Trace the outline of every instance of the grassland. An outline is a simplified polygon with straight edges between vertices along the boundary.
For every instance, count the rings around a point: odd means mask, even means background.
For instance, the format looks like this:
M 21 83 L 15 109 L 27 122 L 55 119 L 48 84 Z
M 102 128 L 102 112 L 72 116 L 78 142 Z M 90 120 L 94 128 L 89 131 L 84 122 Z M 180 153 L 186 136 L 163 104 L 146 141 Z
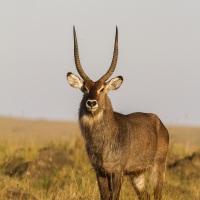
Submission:
M 38 120 L 29 120 L 0 117 L 0 199 L 5 200 L 66 200 L 94 200 L 99 199 L 99 193 L 94 172 L 87 158 L 84 147 L 84 143 L 81 137 L 77 123 L 71 122 L 61 122 Z M 170 144 L 167 167 L 166 180 L 163 195 L 165 200 L 196 200 L 200 198 L 200 128 L 196 127 L 181 127 L 169 126 L 168 129 L 170 133 Z M 121 200 L 138 199 L 127 178 L 125 178 L 122 187 L 121 196 Z M 148 184 L 147 187 L 151 190 Z

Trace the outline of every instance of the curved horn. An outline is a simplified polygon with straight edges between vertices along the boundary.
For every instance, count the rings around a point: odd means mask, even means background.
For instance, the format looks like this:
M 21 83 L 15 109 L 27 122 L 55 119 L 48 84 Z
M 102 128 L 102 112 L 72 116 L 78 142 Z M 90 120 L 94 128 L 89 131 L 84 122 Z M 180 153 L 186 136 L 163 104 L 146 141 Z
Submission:
M 112 62 L 110 67 L 106 73 L 106 74 L 102 76 L 99 80 L 103 82 L 104 82 L 109 79 L 109 78 L 113 73 L 117 64 L 118 54 L 118 29 L 116 25 L 116 31 L 115 40 L 114 49 Z
M 77 39 L 76 35 L 75 26 L 73 26 L 74 43 L 74 56 L 76 68 L 78 72 L 85 82 L 85 80 L 90 80 L 89 78 L 85 73 L 81 65 L 79 56 L 78 47 Z

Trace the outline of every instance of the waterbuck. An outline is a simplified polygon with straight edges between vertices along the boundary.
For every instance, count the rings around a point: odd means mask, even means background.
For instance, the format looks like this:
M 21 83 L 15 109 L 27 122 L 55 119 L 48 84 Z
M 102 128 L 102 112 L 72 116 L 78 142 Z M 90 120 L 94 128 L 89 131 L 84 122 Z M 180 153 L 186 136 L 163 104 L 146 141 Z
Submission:
M 155 114 L 147 113 L 134 113 L 126 115 L 116 112 L 114 112 L 109 98 L 107 94 L 111 90 L 115 90 L 119 88 L 123 81 L 122 75 L 107 81 L 114 71 L 117 63 L 118 53 L 118 30 L 116 26 L 116 33 L 113 57 L 111 65 L 107 72 L 98 81 L 94 82 L 87 76 L 82 67 L 79 57 L 78 46 L 75 28 L 73 29 L 74 39 L 74 55 L 76 68 L 82 79 L 70 72 L 67 75 L 67 79 L 70 85 L 75 88 L 79 88 L 83 93 L 83 98 L 80 104 L 79 113 L 79 121 L 81 132 L 84 138 L 87 152 L 90 161 L 96 173 L 99 188 L 101 197 L 102 200 L 119 200 L 121 186 L 123 175 L 128 175 L 138 196 L 139 199 L 150 199 L 150 196 L 147 191 L 145 185 L 145 173 L 146 171 L 150 172 L 152 178 L 150 182 L 154 189 L 154 199 L 159 200 L 162 198 L 162 191 L 165 174 L 165 167 L 168 148 L 169 138 L 168 132 L 167 130 L 161 121 Z

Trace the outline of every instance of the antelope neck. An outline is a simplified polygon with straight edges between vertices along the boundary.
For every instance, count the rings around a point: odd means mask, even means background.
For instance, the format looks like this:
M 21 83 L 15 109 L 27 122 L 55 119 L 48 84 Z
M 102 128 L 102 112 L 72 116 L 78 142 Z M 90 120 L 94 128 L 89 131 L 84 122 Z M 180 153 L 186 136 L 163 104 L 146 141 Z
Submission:
M 101 129 L 103 129 L 117 124 L 116 119 L 115 120 L 113 109 L 109 98 L 107 96 L 106 103 L 104 106 L 104 108 L 97 108 L 100 110 L 98 110 L 93 113 L 87 111 L 87 109 L 82 106 L 84 104 L 83 100 L 80 106 L 79 115 L 79 120 L 80 124 L 82 127 L 87 126 L 91 127 L 96 126 L 101 127 Z

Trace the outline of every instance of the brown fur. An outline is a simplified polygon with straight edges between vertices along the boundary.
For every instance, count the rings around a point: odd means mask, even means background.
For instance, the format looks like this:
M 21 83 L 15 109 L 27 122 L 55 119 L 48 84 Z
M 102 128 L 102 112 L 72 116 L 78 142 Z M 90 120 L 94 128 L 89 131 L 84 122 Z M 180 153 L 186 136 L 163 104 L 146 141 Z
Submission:
M 162 197 L 162 191 L 165 172 L 165 167 L 168 148 L 169 138 L 168 131 L 160 120 L 155 114 L 145 113 L 135 113 L 124 115 L 120 113 L 114 112 L 110 100 L 106 94 L 111 90 L 115 90 L 119 88 L 123 80 L 120 76 L 105 82 L 111 75 L 116 65 L 118 52 L 118 32 L 116 28 L 115 50 L 111 66 L 106 74 L 96 82 L 94 82 L 86 75 L 81 66 L 78 53 L 78 44 L 76 40 L 75 30 L 74 28 L 75 52 L 75 56 L 76 66 L 78 71 L 84 80 L 71 73 L 66 74 L 69 83 L 72 87 L 79 88 L 84 94 L 80 105 L 79 114 L 79 122 L 81 131 L 84 138 L 87 152 L 90 161 L 96 173 L 97 179 L 102 200 L 118 200 L 119 198 L 123 175 L 128 175 L 135 189 L 139 199 L 148 200 L 150 197 L 145 188 L 145 178 L 144 173 L 148 170 L 151 174 L 151 183 L 154 188 L 154 196 L 155 200 L 160 200 Z
M 90 161 L 96 172 L 102 199 L 119 199 L 119 191 L 121 184 L 122 175 L 130 175 L 131 179 L 142 174 L 147 170 L 154 170 L 154 176 L 152 182 L 154 184 L 155 190 L 154 195 L 156 199 L 161 199 L 161 194 L 164 177 L 165 167 L 169 138 L 167 130 L 157 116 L 153 114 L 141 113 L 133 113 L 128 115 L 124 115 L 113 111 L 110 100 L 106 94 L 103 99 L 99 98 L 103 102 L 101 108 L 94 114 L 89 113 L 85 108 L 86 96 L 84 96 L 80 106 L 79 117 L 80 128 L 86 143 L 86 148 Z M 149 199 L 149 196 L 146 191 L 145 187 L 137 189 L 137 185 L 133 184 L 140 199 Z M 111 177 L 118 180 L 113 189 L 109 187 L 110 176 Z M 102 184 L 100 180 L 104 180 Z

